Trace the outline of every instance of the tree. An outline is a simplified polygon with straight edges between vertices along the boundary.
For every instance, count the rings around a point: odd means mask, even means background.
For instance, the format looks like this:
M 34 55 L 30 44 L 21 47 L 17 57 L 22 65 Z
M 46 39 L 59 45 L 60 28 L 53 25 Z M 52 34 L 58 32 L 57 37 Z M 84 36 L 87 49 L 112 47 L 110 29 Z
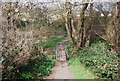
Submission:
M 85 45 L 86 32 L 85 31 L 86 29 L 84 25 L 85 21 L 85 10 L 87 9 L 88 5 L 88 3 L 84 3 L 86 4 L 83 4 L 80 16 L 80 22 L 78 28 L 78 47 L 81 48 L 79 47 L 84 47 Z
M 18 3 L 7 2 L 2 5 L 3 13 L 4 14 L 2 14 L 5 19 L 4 23 L 1 25 L 3 26 L 2 31 L 4 35 L 3 34 L 2 43 L 2 52 L 1 50 L 2 56 L 2 67 L 4 68 L 2 68 L 3 79 L 7 78 L 8 79 L 14 79 L 16 77 L 16 73 L 18 73 L 18 68 L 26 63 L 27 61 L 31 56 L 32 43 L 33 39 L 32 40 L 33 34 L 32 36 L 32 31 L 31 31 L 28 33 L 24 33 L 21 31 L 20 30 L 14 22 L 14 19 L 18 19 L 20 15 L 19 16 L 19 12 L 16 12 L 16 8 L 17 10 L 20 6 L 19 7 Z
M 90 3 L 90 7 L 89 11 L 90 9 L 89 14 L 89 24 L 87 28 L 86 26 L 86 36 L 84 42 L 85 40 L 85 47 L 89 47 L 90 43 L 91 33 L 91 29 L 93 25 L 92 26 L 93 21 L 92 23 L 93 19 L 93 3 Z
M 120 25 L 120 1 L 116 3 L 116 8 L 115 12 L 113 16 L 113 19 L 112 19 L 107 27 L 106 33 L 107 37 L 107 40 L 111 43 L 112 47 L 114 46 L 115 46 L 119 47 L 120 35 L 120 27 L 119 29 Z M 115 47 L 113 48 L 112 49 L 112 50 L 115 49 L 118 49 Z M 115 51 L 117 50 L 113 50 Z
M 65 14 L 67 14 L 65 19 L 66 21 L 66 29 L 69 37 L 72 43 L 73 47 L 76 45 L 75 37 L 73 33 L 75 32 L 74 26 L 73 23 L 72 10 L 72 4 L 69 2 L 67 2 L 66 5 L 67 6 L 66 9 L 67 13 Z

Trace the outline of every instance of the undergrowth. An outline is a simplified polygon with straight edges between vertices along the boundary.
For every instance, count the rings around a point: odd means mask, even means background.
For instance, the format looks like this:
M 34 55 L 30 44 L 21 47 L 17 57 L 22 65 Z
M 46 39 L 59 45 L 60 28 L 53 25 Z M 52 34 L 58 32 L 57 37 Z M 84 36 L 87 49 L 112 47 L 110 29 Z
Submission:
M 39 51 L 37 50 L 37 46 L 34 45 L 33 49 L 34 49 L 32 53 L 34 57 L 33 58 L 28 60 L 27 64 L 19 68 L 19 72 L 18 79 L 42 79 L 46 76 L 50 74 L 51 70 L 51 69 L 54 65 L 55 64 L 55 60 L 52 59 L 47 57 L 47 56 L 43 54 Z
M 51 59 L 45 56 L 43 56 L 42 59 L 29 60 L 27 65 L 21 68 L 20 71 L 19 78 L 22 79 L 41 79 L 45 76 L 49 75 L 52 67 L 53 67 L 55 63 L 56 62 Z
M 119 78 L 118 71 L 118 61 L 119 59 L 118 54 L 112 54 L 108 49 L 108 44 L 104 41 L 106 40 L 101 39 L 97 38 L 99 39 L 94 39 L 90 41 L 90 47 L 86 48 L 85 48 L 82 50 L 76 51 L 75 54 L 77 54 L 78 59 L 79 57 L 79 62 L 85 67 L 89 68 L 93 72 L 96 74 L 97 78 L 102 79 L 117 79 Z M 66 44 L 68 47 L 69 52 L 72 48 L 68 42 Z M 77 74 L 76 77 L 78 77 Z
M 73 75 L 75 78 L 76 79 L 93 79 L 97 78 L 94 73 L 92 73 L 89 69 L 89 68 L 84 67 L 82 63 L 80 63 L 79 58 L 70 58 L 69 62 L 70 66 L 69 66 L 72 71 L 73 71 Z
M 41 43 L 35 43 L 35 45 L 47 48 L 50 47 L 56 46 L 57 43 L 61 41 L 66 39 L 68 37 L 50 37 L 46 38 L 43 38 L 39 39 L 43 42 Z
M 85 48 L 82 50 L 81 50 L 78 52 L 77 53 L 79 57 L 81 63 L 83 63 L 85 67 L 90 67 L 93 71 L 99 78 L 106 79 L 118 79 L 118 61 L 119 57 L 118 59 L 118 54 L 114 54 L 110 53 L 107 47 L 107 45 L 104 40 L 98 39 L 96 40 L 95 40 L 91 42 L 91 46 L 89 48 Z

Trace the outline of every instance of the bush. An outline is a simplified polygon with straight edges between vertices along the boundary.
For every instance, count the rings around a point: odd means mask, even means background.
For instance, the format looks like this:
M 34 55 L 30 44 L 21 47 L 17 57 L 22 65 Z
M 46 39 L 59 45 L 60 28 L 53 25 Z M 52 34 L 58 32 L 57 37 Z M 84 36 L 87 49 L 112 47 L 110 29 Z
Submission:
M 108 51 L 107 46 L 103 40 L 98 40 L 96 41 L 94 40 L 89 48 L 86 48 L 82 50 L 77 53 L 79 55 L 80 61 L 81 62 L 87 67 L 89 67 L 95 72 L 98 77 L 102 78 L 113 79 L 117 79 L 118 77 L 118 72 L 117 74 L 118 70 L 118 66 L 117 68 L 118 64 L 118 54 L 112 54 Z
M 21 75 L 21 79 L 34 79 L 33 75 L 30 73 L 22 73 Z
M 39 76 L 41 79 L 45 76 L 50 74 L 51 68 L 54 66 L 55 62 L 55 61 L 51 59 L 46 56 L 42 55 L 42 58 L 41 59 L 37 59 L 31 60 L 32 59 L 29 60 L 27 65 L 22 67 L 21 66 L 20 72 L 18 78 L 23 79 L 38 79 Z
M 21 79 L 29 79 L 27 78 L 32 79 L 38 79 L 38 77 L 41 79 L 45 76 L 50 74 L 51 68 L 54 66 L 55 62 L 55 61 L 49 58 L 43 54 L 38 50 L 38 46 L 34 45 L 33 48 L 33 52 L 31 53 L 33 57 L 32 58 L 28 60 L 27 64 L 19 68 L 19 73 L 18 78 Z
M 24 33 L 20 33 L 22 32 L 17 29 L 14 31 L 11 29 L 10 31 L 6 30 L 6 29 L 4 30 L 8 32 L 6 34 L 4 31 L 4 36 L 2 40 L 3 43 L 1 43 L 2 48 L 1 49 L 2 59 L 0 59 L 0 60 L 2 63 L 2 78 L 5 79 L 12 79 L 16 78 L 16 74 L 18 73 L 18 69 L 17 68 L 25 64 L 27 61 L 31 56 L 32 43 L 33 39 L 31 39 L 32 33 L 30 32 L 26 33 L 28 34 Z

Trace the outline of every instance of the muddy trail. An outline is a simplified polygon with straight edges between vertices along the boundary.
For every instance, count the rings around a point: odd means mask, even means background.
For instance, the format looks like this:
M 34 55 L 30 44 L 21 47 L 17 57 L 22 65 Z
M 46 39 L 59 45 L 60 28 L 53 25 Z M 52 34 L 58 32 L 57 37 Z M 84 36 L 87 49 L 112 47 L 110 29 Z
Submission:
M 66 59 L 65 51 L 64 47 L 65 48 L 64 42 L 68 40 L 63 40 L 63 41 L 58 43 L 56 47 L 57 48 L 59 48 L 59 53 L 60 57 L 58 57 L 58 59 L 55 65 L 52 69 L 52 70 L 51 74 L 45 79 L 74 79 L 72 75 L 72 73 L 70 69 L 69 70 L 69 65 Z

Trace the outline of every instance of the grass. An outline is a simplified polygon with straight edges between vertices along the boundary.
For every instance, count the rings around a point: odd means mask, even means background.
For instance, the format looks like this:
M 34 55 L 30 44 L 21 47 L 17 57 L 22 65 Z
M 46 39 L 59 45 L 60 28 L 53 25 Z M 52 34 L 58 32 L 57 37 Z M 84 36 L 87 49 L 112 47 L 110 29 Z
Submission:
M 94 76 L 92 75 L 96 75 L 98 77 L 96 78 L 105 79 L 110 79 L 108 80 L 114 79 L 118 79 L 118 77 L 119 77 L 117 73 L 118 71 L 118 66 L 117 68 L 119 58 L 118 55 L 118 54 L 109 53 L 111 52 L 107 49 L 109 48 L 108 45 L 105 40 L 97 38 L 98 39 L 94 39 L 90 41 L 90 47 L 86 48 L 83 49 L 75 52 L 75 53 L 77 56 L 77 58 L 73 58 L 69 60 L 71 61 L 69 61 L 71 65 L 70 66 L 70 67 L 73 71 L 73 73 L 76 79 L 90 79 L 92 78 L 93 80 Z M 71 45 L 67 44 L 69 48 L 69 46 Z M 91 72 L 89 71 L 87 70 L 91 70 Z M 71 50 L 71 47 L 70 48 Z
M 51 51 L 47 51 L 47 55 L 56 55 L 56 50 L 49 50 Z
M 52 47 L 56 46 L 57 43 L 63 40 L 67 39 L 67 37 L 47 37 L 49 38 L 45 38 L 39 39 L 43 41 L 44 42 L 40 44 L 38 43 L 34 43 L 39 46 L 49 48 L 47 47 Z
M 69 60 L 70 66 L 71 71 L 72 69 L 73 75 L 75 78 L 76 79 L 95 79 L 96 77 L 93 73 L 89 71 L 89 69 L 83 66 L 81 62 L 80 64 L 79 58 L 72 58 Z
M 118 61 L 119 57 L 118 59 L 118 54 L 114 54 L 110 53 L 110 51 L 108 49 L 108 45 L 104 40 L 100 39 L 94 39 L 96 40 L 92 40 L 91 43 L 90 47 L 86 48 L 85 48 L 82 50 L 77 51 L 76 53 L 78 57 L 80 62 L 83 64 L 84 64 L 85 67 L 90 68 L 91 68 L 94 73 L 95 73 L 98 78 L 103 79 L 117 79 L 118 77 L 117 73 L 116 72 L 118 71 L 117 64 L 118 66 Z
M 46 42 L 41 46 L 46 47 L 53 47 L 54 46 L 59 42 L 67 38 L 65 37 L 49 37 L 48 39 L 47 37 L 47 42 Z

